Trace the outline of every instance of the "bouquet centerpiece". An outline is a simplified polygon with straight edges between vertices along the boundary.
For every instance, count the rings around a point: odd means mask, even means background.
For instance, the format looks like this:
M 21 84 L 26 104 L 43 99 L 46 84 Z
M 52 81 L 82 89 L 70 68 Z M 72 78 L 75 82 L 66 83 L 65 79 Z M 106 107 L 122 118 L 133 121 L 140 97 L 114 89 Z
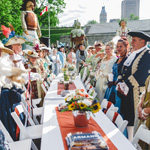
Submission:
M 60 111 L 62 112 L 67 111 L 71 111 L 73 112 L 74 120 L 74 122 L 76 118 L 77 124 L 75 121 L 75 125 L 78 126 L 87 126 L 88 122 L 88 119 L 91 118 L 87 116 L 89 115 L 90 117 L 90 113 L 94 113 L 98 112 L 101 108 L 101 107 L 98 101 L 91 96 L 87 94 L 84 94 L 84 89 L 77 89 L 76 88 L 75 93 L 70 93 L 65 96 L 65 100 L 67 108 L 66 108 Z M 77 119 L 77 117 L 80 112 L 80 118 L 78 117 Z M 81 116 L 83 116 L 84 114 L 84 117 L 81 118 Z M 78 125 L 79 124 L 81 125 Z
M 68 71 L 75 71 L 75 65 L 71 64 L 69 64 L 68 69 Z

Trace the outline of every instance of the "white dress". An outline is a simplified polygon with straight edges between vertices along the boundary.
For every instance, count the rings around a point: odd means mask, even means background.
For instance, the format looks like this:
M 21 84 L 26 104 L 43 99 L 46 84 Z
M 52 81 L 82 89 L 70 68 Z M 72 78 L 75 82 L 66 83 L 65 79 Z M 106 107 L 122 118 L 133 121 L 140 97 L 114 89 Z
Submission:
M 117 57 L 116 56 L 112 56 L 111 59 L 107 60 L 103 59 L 101 63 L 100 67 L 97 71 L 95 75 L 96 81 L 97 79 L 96 83 L 96 87 L 97 97 L 99 99 L 100 103 L 101 103 L 104 97 L 105 92 L 108 86 L 107 84 L 108 82 L 108 75 L 112 70 L 113 65 L 117 59 Z
M 56 76 L 60 73 L 62 64 L 61 63 L 59 55 L 54 55 L 51 57 L 54 63 L 54 73 Z M 55 63 L 58 61 L 59 61 L 59 63 Z

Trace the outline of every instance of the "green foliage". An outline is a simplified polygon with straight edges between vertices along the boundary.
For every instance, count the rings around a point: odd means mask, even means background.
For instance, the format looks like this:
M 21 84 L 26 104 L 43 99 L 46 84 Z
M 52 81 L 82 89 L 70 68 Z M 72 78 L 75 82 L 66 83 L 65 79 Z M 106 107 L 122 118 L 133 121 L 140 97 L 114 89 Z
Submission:
M 20 8 L 22 4 L 22 0 L 0 0 L 0 11 L 1 9 L 0 18 L 0 24 L 3 25 L 7 26 L 8 28 L 8 23 L 10 23 L 14 26 L 16 34 L 20 34 L 22 33 L 21 22 L 20 16 L 21 14 Z M 4 37 L 1 33 L 0 35 L 0 39 L 3 39 Z
M 16 34 L 21 35 L 23 31 L 21 25 L 21 12 L 20 10 L 23 0 L 0 0 L 0 25 L 4 25 L 8 27 L 8 23 L 10 23 L 14 26 Z M 54 2 L 52 1 L 54 0 L 48 0 L 48 1 L 50 4 L 50 10 L 49 8 L 50 14 L 50 26 L 53 27 L 57 26 L 59 23 L 59 19 L 57 17 L 58 14 L 63 12 L 63 8 L 65 8 L 65 5 L 64 0 L 58 0 Z M 37 14 L 40 26 L 44 26 L 48 27 L 48 12 L 46 12 L 41 16 L 39 16 L 40 12 L 45 8 L 43 7 L 41 8 L 35 8 L 34 12 Z M 4 37 L 1 33 L 0 36 L 1 41 Z
M 134 15 L 136 14 L 130 14 L 130 16 L 129 20 L 139 20 L 139 17 L 137 16 Z
M 95 24 L 99 23 L 95 20 L 91 20 L 86 23 L 88 24 Z
M 65 9 L 66 3 L 65 5 L 64 0 L 58 0 L 53 2 L 53 0 L 48 0 L 50 6 L 49 7 L 48 12 L 46 12 L 41 16 L 40 17 L 40 12 L 46 7 L 36 8 L 35 8 L 34 12 L 37 14 L 40 25 L 41 26 L 47 27 L 49 26 L 48 21 L 48 13 L 50 10 L 50 26 L 52 27 L 56 27 L 59 23 L 59 19 L 57 17 L 58 14 L 63 12 L 64 7 Z

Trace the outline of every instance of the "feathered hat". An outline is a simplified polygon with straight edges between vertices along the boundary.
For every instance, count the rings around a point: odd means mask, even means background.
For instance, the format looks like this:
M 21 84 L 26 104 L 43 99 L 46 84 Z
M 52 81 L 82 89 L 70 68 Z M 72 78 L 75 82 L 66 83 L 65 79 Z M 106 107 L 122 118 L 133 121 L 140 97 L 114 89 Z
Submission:
M 3 25 L 1 26 L 3 33 L 6 37 L 6 38 L 2 40 L 2 42 L 5 46 L 9 46 L 15 44 L 22 44 L 26 42 L 27 40 L 25 37 L 17 35 L 15 35 L 14 27 L 10 24 L 9 23 L 9 28 L 8 28 Z M 8 36 L 9 34 L 9 38 Z

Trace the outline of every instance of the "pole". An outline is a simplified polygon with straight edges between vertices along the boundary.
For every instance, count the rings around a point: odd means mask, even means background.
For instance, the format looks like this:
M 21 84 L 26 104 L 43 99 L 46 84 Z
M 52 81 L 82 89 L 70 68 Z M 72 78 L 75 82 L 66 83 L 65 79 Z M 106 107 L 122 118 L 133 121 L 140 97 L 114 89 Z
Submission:
M 49 40 L 48 38 L 49 42 L 49 49 L 50 47 L 50 4 L 48 4 L 48 18 L 49 30 Z

